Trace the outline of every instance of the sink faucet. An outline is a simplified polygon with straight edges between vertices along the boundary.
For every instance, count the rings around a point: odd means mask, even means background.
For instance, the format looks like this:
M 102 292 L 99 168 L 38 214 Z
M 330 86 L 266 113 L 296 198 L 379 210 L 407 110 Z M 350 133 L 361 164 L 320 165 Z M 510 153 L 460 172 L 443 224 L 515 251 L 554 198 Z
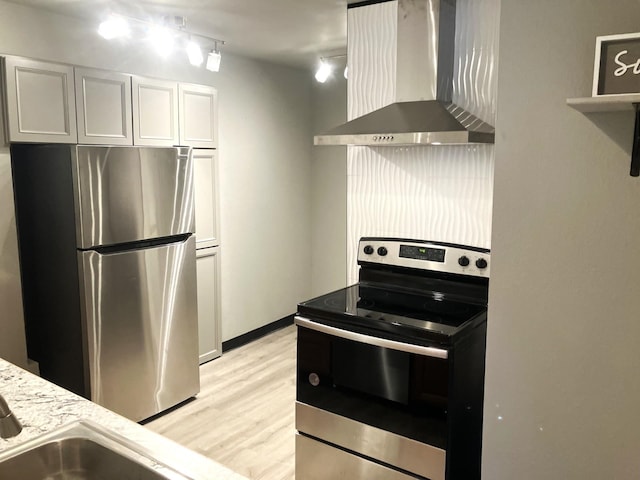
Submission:
M 0 438 L 9 438 L 18 435 L 22 430 L 22 425 L 12 412 L 3 396 L 0 393 Z

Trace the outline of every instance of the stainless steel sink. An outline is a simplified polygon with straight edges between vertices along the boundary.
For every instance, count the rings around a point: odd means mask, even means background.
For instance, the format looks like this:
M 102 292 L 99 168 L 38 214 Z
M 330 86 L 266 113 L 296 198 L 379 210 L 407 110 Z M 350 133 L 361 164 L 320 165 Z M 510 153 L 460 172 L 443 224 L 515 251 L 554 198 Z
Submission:
M 91 422 L 81 421 L 68 425 L 50 433 L 33 439 L 0 454 L 0 479 L 5 480 L 149 480 L 193 480 L 180 472 L 162 463 L 152 453 L 141 446 Z

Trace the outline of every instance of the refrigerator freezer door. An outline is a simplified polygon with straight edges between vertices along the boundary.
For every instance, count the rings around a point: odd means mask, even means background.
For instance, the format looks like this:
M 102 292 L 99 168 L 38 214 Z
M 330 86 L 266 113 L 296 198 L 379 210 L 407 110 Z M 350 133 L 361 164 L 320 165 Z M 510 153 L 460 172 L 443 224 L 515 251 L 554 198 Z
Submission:
M 193 166 L 189 147 L 104 147 L 78 146 L 72 159 L 73 163 L 77 245 L 80 249 L 138 241 L 144 239 L 160 238 L 183 233 L 193 233 L 195 229 L 193 181 Z
M 135 421 L 149 417 L 195 395 L 199 390 L 198 347 L 196 288 L 195 239 L 191 236 L 185 241 L 153 247 L 106 254 L 90 251 L 79 252 L 80 259 L 83 311 L 83 323 L 86 328 L 91 400 Z

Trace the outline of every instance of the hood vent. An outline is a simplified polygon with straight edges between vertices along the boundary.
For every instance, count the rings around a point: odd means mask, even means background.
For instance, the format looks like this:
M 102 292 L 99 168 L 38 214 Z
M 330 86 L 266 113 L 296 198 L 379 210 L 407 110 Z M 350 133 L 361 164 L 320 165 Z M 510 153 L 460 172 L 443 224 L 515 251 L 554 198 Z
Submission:
M 455 0 L 398 0 L 396 84 L 396 102 L 350 121 L 313 138 L 315 145 L 358 145 L 371 146 L 432 145 L 482 143 L 494 143 L 495 129 L 470 113 L 452 103 L 455 30 Z

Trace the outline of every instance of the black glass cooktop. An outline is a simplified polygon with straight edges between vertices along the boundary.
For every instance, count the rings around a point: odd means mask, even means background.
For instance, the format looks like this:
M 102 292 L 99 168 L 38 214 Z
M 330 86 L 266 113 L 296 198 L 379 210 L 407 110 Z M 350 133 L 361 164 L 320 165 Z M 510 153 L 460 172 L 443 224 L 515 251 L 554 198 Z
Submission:
M 363 284 L 357 284 L 299 304 L 297 313 L 312 320 L 318 320 L 324 323 L 342 326 L 357 331 L 375 330 L 393 333 L 397 336 L 449 341 L 469 325 L 486 319 L 486 306 L 460 301 L 438 292 L 425 292 L 417 293 L 403 289 L 385 288 Z

